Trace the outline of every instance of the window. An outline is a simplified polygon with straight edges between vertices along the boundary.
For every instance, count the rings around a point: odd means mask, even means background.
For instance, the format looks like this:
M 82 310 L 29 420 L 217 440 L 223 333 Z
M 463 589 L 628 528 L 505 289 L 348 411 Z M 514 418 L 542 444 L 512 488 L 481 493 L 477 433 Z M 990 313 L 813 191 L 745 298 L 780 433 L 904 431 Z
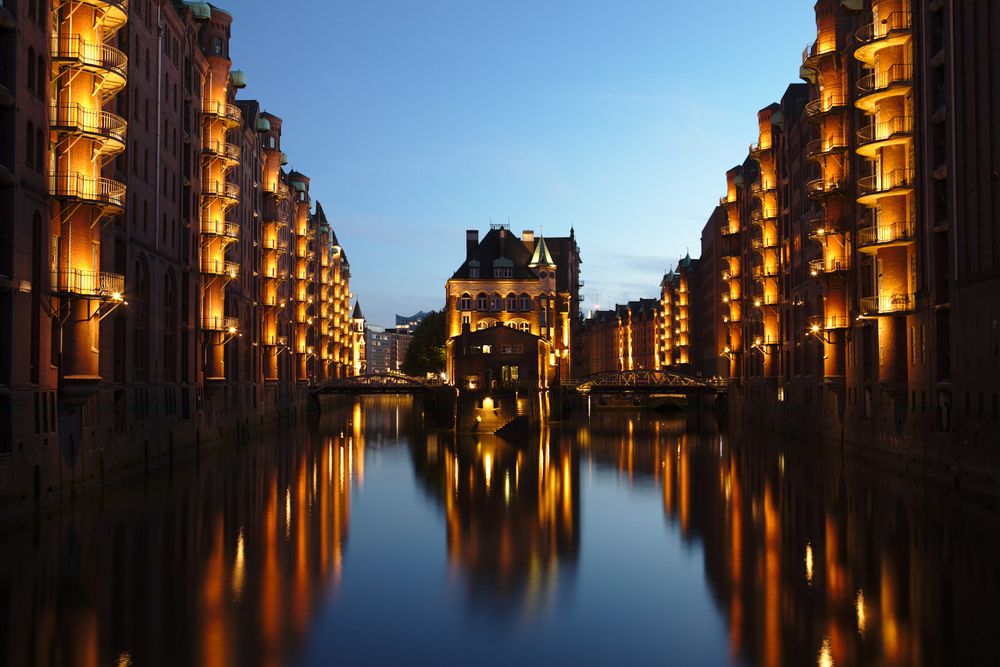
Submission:
M 479 294 L 477 297 L 477 309 L 484 312 L 487 308 L 487 298 L 485 294 Z
M 531 298 L 526 294 L 522 294 L 520 298 L 520 311 L 531 311 Z
M 505 366 L 507 365 L 501 367 L 501 374 L 503 382 L 508 383 L 518 381 L 519 373 L 519 367 L 515 365 L 513 366 Z
M 463 293 L 459 300 L 459 309 L 466 311 L 471 310 L 471 296 L 467 293 Z
M 530 323 L 529 323 L 525 321 L 519 323 L 519 329 L 522 331 L 526 332 L 530 332 Z
M 501 311 L 501 299 L 499 294 L 493 294 L 490 299 L 490 307 L 492 311 Z
M 471 324 L 471 319 L 470 315 L 464 314 L 466 315 L 462 315 L 462 320 L 461 318 L 462 325 L 467 325 Z
M 26 132 L 25 151 L 26 149 L 26 165 L 30 166 L 34 166 L 34 135 L 35 135 L 33 123 L 29 121 L 27 125 Z
M 492 346 L 487 344 L 482 346 L 482 353 L 485 354 L 491 354 L 492 352 Z
M 469 278 L 480 278 L 479 266 L 469 266 Z
M 494 278 L 508 278 L 512 277 L 512 267 L 494 267 Z
M 501 354 L 511 354 L 512 352 L 512 346 L 510 345 L 501 345 Z
M 46 90 L 46 71 L 44 58 L 42 54 L 39 54 L 37 61 L 37 66 L 36 73 L 37 77 L 36 84 L 36 93 L 40 99 L 44 99 L 44 95 Z
M 477 322 L 477 330 L 483 330 L 489 327 L 489 323 L 490 322 L 481 320 Z
M 522 354 L 523 352 L 523 345 L 521 344 L 515 344 L 511 347 L 514 349 L 512 350 L 514 354 Z
M 27 58 L 27 85 L 30 92 L 36 93 L 36 62 L 34 49 L 29 46 Z
M 515 311 L 517 308 L 517 297 L 513 294 L 507 295 L 506 304 L 506 311 Z
M 213 53 L 216 55 L 222 55 L 223 51 L 222 41 L 220 37 L 215 37 L 213 41 Z

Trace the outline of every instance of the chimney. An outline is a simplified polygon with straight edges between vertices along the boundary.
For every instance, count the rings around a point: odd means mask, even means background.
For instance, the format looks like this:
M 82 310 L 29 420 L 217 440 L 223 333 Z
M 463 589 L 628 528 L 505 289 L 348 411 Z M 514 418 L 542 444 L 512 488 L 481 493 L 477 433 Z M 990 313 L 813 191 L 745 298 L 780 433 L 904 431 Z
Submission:
M 478 234 L 478 230 L 473 229 L 471 230 L 467 230 L 466 234 L 467 256 L 467 260 L 471 260 L 473 258 L 479 242 Z
M 533 230 L 522 230 L 522 242 L 531 249 L 533 249 L 534 239 L 534 234 Z

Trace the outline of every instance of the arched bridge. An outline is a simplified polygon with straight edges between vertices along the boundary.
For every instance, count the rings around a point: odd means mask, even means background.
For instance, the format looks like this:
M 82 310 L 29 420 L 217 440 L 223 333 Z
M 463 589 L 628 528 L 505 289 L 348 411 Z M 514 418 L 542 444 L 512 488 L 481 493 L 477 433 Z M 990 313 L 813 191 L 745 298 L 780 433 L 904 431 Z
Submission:
M 328 381 L 315 385 L 311 390 L 312 395 L 331 394 L 411 394 L 429 391 L 429 386 L 424 380 L 396 373 L 381 373 L 343 378 Z
M 697 378 L 674 372 L 659 370 L 625 370 L 604 372 L 588 375 L 575 389 L 582 394 L 643 393 L 647 394 L 660 393 L 679 393 L 688 394 L 711 393 L 723 393 L 726 387 L 725 380 Z

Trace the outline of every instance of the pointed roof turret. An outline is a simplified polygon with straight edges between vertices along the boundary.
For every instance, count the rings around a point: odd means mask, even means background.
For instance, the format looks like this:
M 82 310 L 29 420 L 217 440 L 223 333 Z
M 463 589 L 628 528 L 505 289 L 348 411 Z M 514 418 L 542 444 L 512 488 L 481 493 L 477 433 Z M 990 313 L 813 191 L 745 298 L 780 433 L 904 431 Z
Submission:
M 362 311 L 360 307 L 360 302 L 356 301 L 352 316 L 352 319 L 359 320 L 363 320 L 364 318 Z
M 534 268 L 545 266 L 552 267 L 556 266 L 551 254 L 548 249 L 543 236 L 540 235 L 538 242 L 535 247 L 533 254 L 528 266 Z

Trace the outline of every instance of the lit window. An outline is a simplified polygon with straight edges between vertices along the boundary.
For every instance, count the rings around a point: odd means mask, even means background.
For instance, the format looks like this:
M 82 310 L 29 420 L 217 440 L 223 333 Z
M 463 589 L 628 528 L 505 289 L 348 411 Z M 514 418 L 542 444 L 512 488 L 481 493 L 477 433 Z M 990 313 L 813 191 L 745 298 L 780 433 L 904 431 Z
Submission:
M 482 353 L 485 354 L 491 354 L 492 350 L 490 345 L 483 345 L 482 348 Z
M 462 318 L 462 324 L 464 325 L 471 324 L 471 319 L 470 315 L 463 315 Z
M 530 323 L 526 322 L 520 322 L 519 324 L 519 328 L 521 331 L 528 332 L 530 331 Z

